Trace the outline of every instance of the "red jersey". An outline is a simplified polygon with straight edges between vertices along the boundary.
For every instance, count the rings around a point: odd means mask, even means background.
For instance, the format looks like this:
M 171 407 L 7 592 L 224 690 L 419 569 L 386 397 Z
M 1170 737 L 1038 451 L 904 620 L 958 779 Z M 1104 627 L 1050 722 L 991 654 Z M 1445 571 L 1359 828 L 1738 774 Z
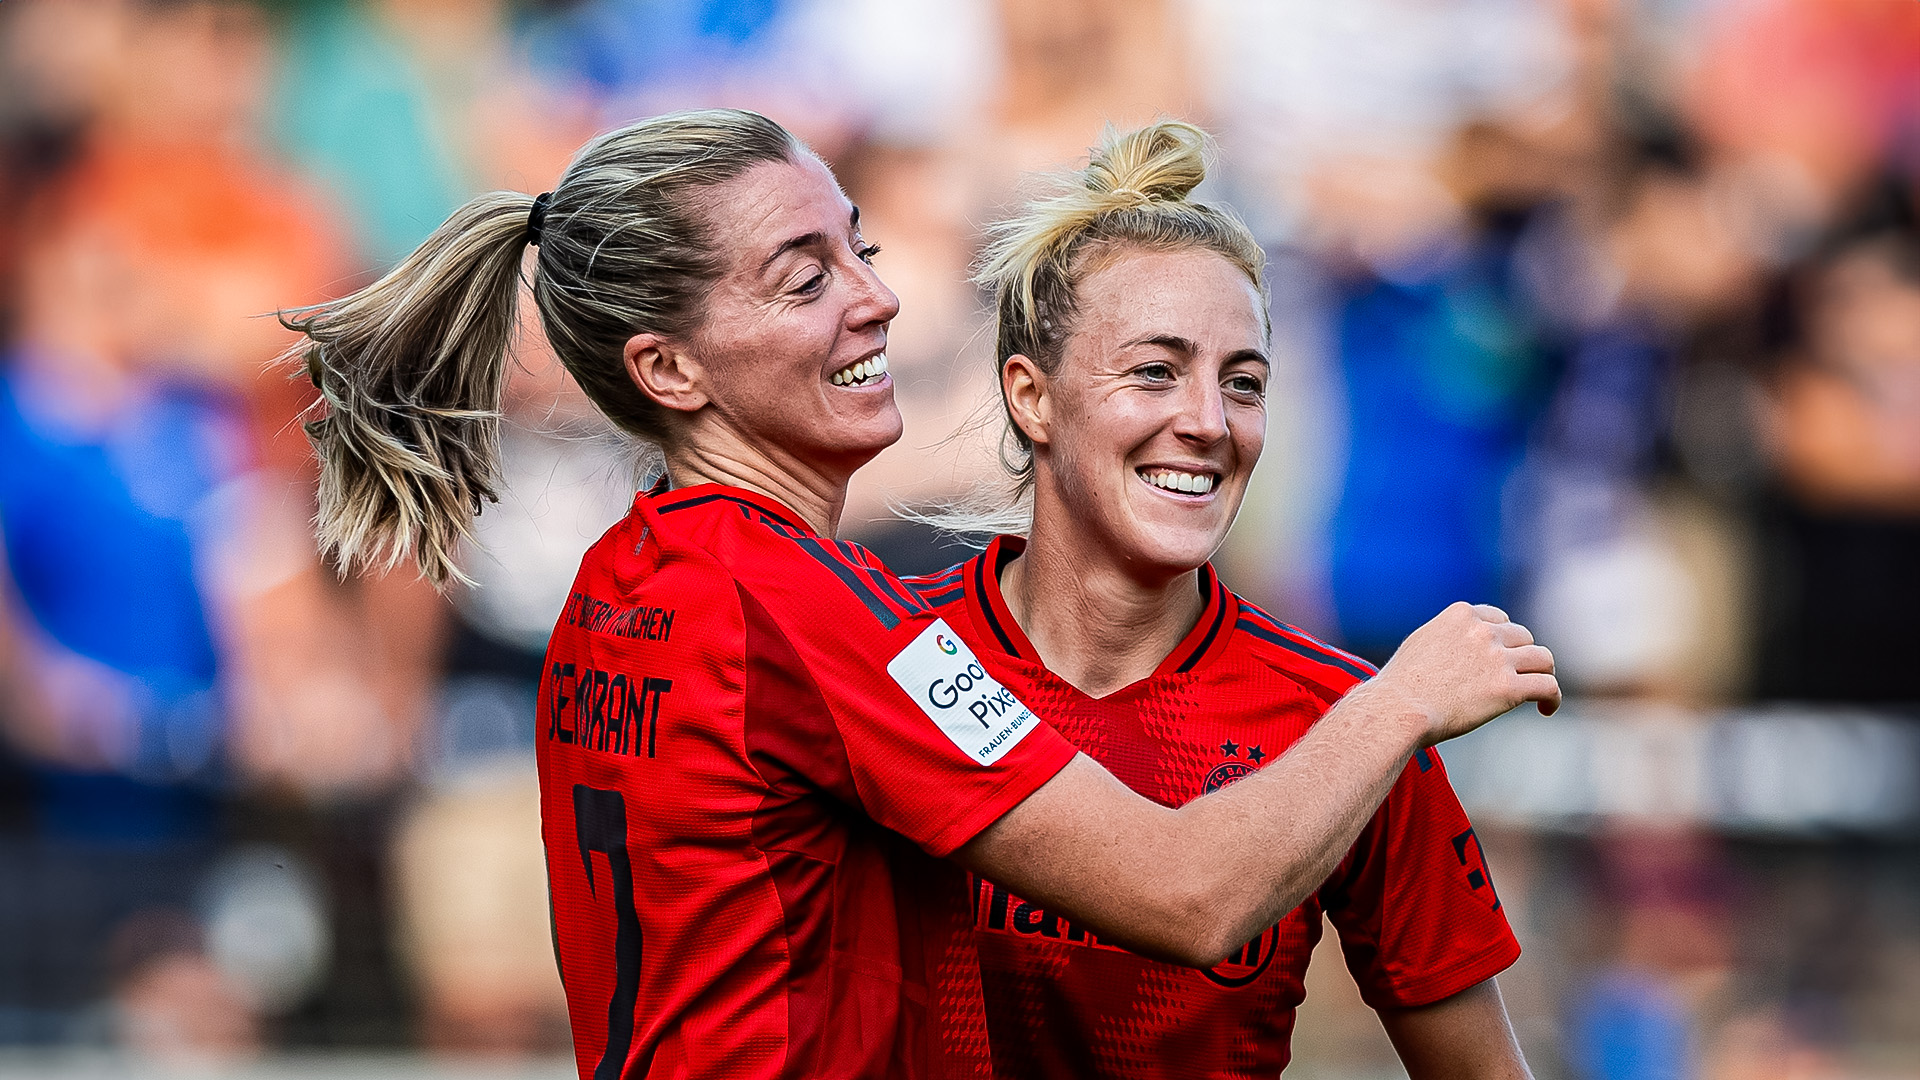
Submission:
M 1202 970 L 1140 958 L 984 879 L 974 881 L 974 905 L 995 1073 L 1002 1078 L 1119 1077 L 1274 1077 L 1288 1062 L 1294 1011 L 1304 998 L 1304 974 L 1327 913 L 1365 1000 L 1375 1008 L 1426 1005 L 1471 987 L 1509 966 L 1519 955 L 1473 832 L 1436 754 L 1423 750 L 1413 759 L 1334 874 L 1300 907 L 1217 966 Z M 1151 676 L 1098 700 L 1090 698 L 1044 668 L 1001 597 L 997 573 L 1025 544 L 1003 536 L 974 561 L 907 583 L 968 640 L 993 676 L 1134 791 L 1175 807 L 1279 759 L 1352 685 L 1374 673 L 1367 664 L 1277 621 L 1222 586 L 1208 566 L 1199 575 L 1207 606 L 1195 627 Z
M 987 1075 L 985 1028 L 964 873 L 940 860 L 1058 773 L 1075 749 L 993 682 L 953 631 L 861 548 L 816 535 L 780 504 L 737 489 L 708 486 L 637 496 L 632 512 L 590 548 L 549 645 L 541 688 L 537 754 L 555 938 L 582 1078 L 939 1078 Z

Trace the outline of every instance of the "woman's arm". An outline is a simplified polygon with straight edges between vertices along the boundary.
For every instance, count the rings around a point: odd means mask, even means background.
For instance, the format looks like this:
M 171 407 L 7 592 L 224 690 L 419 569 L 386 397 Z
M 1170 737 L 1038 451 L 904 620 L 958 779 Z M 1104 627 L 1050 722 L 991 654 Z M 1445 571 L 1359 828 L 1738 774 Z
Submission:
M 1439 1002 L 1417 1008 L 1380 1010 L 1380 1020 L 1412 1080 L 1533 1080 L 1514 1034 L 1496 981 L 1491 978 Z
M 1144 955 L 1205 968 L 1216 963 L 1295 907 L 1333 871 L 1417 749 L 1465 733 L 1529 699 L 1550 713 L 1560 701 L 1551 655 L 1499 609 L 1455 604 L 1410 636 L 1379 675 L 1349 693 L 1277 762 L 1227 787 L 1173 810 L 1134 793 L 1084 754 L 957 852 L 955 857 L 969 868 Z

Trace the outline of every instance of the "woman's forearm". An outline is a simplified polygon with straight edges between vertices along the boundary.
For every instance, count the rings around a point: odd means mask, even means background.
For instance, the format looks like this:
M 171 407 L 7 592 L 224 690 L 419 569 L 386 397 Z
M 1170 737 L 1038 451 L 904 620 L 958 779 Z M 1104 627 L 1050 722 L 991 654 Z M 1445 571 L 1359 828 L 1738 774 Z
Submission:
M 1511 1026 L 1497 983 L 1491 978 L 1464 991 L 1425 1007 L 1379 1011 L 1380 1020 L 1412 1080 L 1533 1080 Z
M 1149 956 L 1202 967 L 1216 963 L 1297 905 L 1337 867 L 1419 744 L 1425 725 L 1385 697 L 1360 690 L 1351 694 L 1276 762 L 1213 794 L 1172 810 L 1137 795 L 1084 755 L 961 851 L 962 862 L 1025 897 L 1083 922 L 1102 936 Z
M 1352 690 L 1276 763 L 1175 810 L 1133 793 L 1085 754 L 960 850 L 956 857 L 970 868 L 1023 896 L 1084 923 L 1103 936 L 1153 957 L 1208 967 L 1299 904 L 1339 863 L 1417 748 L 1469 731 L 1525 700 L 1538 700 L 1548 712 L 1559 703 L 1550 654 L 1496 609 L 1456 605 L 1416 632 L 1375 679 Z

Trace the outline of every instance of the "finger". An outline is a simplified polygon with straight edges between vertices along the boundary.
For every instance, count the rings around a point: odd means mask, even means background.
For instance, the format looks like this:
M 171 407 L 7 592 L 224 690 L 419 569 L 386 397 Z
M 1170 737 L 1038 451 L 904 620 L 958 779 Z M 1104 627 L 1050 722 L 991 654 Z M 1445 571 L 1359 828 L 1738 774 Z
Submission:
M 1476 604 L 1471 606 L 1475 614 L 1486 621 L 1496 623 L 1504 623 L 1510 621 L 1509 615 L 1502 609 L 1492 605 L 1484 604 Z
M 1543 673 L 1552 674 L 1555 670 L 1553 654 L 1545 645 L 1530 644 L 1513 649 L 1511 658 L 1516 672 L 1523 674 Z
M 1535 640 L 1533 634 L 1525 625 L 1516 622 L 1496 623 L 1496 632 L 1499 636 L 1499 640 L 1506 646 L 1512 648 L 1533 644 Z
M 1556 678 L 1549 674 L 1538 673 L 1516 675 L 1516 687 L 1522 699 L 1536 702 L 1542 715 L 1552 715 L 1562 705 L 1562 693 Z

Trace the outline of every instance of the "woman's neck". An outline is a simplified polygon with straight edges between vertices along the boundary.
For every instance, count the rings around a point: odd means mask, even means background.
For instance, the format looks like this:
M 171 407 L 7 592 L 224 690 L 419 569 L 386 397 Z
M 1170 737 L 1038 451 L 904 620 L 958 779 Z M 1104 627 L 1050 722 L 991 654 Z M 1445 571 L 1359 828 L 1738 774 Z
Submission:
M 1198 587 L 1198 570 L 1188 570 L 1163 581 L 1144 581 L 1097 553 L 1097 546 L 1074 536 L 1052 534 L 1037 520 L 1025 552 L 1005 567 L 999 584 L 1010 611 L 1050 671 L 1093 698 L 1103 697 L 1150 675 L 1195 626 L 1206 605 Z
M 789 508 L 821 536 L 835 536 L 844 509 L 851 469 L 844 474 L 809 466 L 794 460 L 778 460 L 748 440 L 735 437 L 728 431 L 685 432 L 665 457 L 671 485 L 676 489 L 710 483 L 740 488 L 768 497 Z

